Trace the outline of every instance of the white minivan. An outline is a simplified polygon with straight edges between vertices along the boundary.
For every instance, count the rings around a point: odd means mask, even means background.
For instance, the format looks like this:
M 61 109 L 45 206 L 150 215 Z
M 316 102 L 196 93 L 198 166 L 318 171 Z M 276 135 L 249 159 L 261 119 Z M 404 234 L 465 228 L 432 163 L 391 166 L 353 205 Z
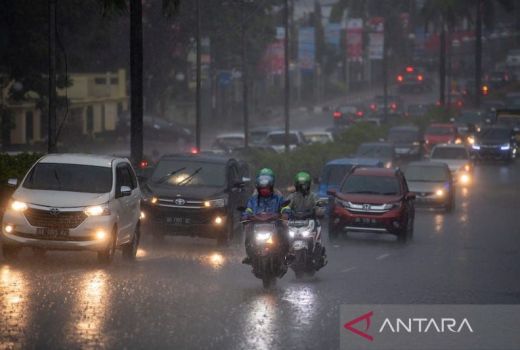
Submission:
M 115 157 L 81 154 L 49 154 L 37 160 L 19 185 L 16 179 L 9 179 L 10 186 L 18 186 L 11 198 L 5 211 L 2 223 L 2 251 L 5 259 L 15 259 L 21 247 L 31 247 L 39 255 L 47 250 L 89 250 L 98 252 L 98 260 L 102 263 L 110 263 L 113 259 L 116 249 L 121 247 L 124 258 L 135 259 L 140 237 L 140 205 L 141 193 L 133 168 L 127 159 Z

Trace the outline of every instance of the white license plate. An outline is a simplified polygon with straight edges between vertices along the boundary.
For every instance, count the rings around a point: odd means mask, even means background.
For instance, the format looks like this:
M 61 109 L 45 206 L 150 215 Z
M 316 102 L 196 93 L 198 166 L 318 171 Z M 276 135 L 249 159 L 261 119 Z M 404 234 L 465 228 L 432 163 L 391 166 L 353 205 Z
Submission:
M 307 245 L 305 241 L 298 240 L 298 241 L 293 242 L 292 246 L 293 250 L 299 250 L 304 249 L 308 246 Z
M 36 228 L 36 233 L 44 238 L 49 238 L 68 237 L 69 235 L 69 230 L 67 229 L 47 228 Z
M 191 220 L 190 218 L 176 217 L 166 217 L 166 223 L 171 224 L 178 225 L 187 224 L 191 224 Z

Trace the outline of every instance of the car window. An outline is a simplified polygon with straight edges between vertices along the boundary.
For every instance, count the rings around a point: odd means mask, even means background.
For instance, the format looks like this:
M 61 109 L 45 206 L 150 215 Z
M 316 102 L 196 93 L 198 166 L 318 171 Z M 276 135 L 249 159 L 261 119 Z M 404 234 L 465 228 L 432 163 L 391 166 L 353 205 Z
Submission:
M 341 192 L 345 193 L 358 194 L 392 195 L 397 195 L 401 193 L 400 183 L 397 177 L 393 176 L 381 176 L 359 175 L 351 175 L 346 179 L 341 188 Z
M 446 168 L 442 167 L 434 166 L 408 166 L 405 172 L 405 177 L 407 181 L 420 182 L 443 182 L 449 179 Z
M 132 179 L 129 168 L 126 164 L 122 165 L 118 165 L 116 173 L 117 185 L 116 190 L 118 190 L 118 192 L 123 185 L 132 189 L 135 188 Z
M 272 134 L 268 136 L 267 140 L 270 145 L 285 145 L 285 135 L 284 133 L 281 133 L 277 134 Z M 297 135 L 293 133 L 292 133 L 290 134 L 289 135 L 289 144 L 299 144 L 299 141 Z
M 460 159 L 462 160 L 469 159 L 469 157 L 468 153 L 465 148 L 459 147 L 436 147 L 433 151 L 431 157 L 433 159 L 437 158 L 438 159 Z
M 324 173 L 322 177 L 322 182 L 326 184 L 334 186 L 339 185 L 345 176 L 352 168 L 352 164 L 347 164 L 343 165 L 330 165 L 325 168 Z
M 64 191 L 90 193 L 107 193 L 111 191 L 112 187 L 112 168 L 106 167 L 73 164 L 51 163 L 37 163 L 31 170 L 23 184 L 24 188 L 37 190 Z

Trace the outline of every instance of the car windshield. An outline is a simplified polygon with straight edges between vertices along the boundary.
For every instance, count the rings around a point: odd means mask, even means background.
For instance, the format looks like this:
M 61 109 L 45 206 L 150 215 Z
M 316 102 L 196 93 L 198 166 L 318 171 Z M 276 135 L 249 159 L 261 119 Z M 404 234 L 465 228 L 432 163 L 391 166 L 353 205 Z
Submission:
M 236 148 L 244 145 L 244 138 L 239 136 L 235 137 L 223 137 L 219 138 L 216 140 L 216 144 L 221 146 L 232 147 Z
M 112 187 L 112 169 L 108 167 L 72 164 L 52 163 L 37 163 L 31 170 L 23 184 L 24 188 L 36 190 L 63 191 L 89 193 L 107 193 L 111 191 Z
M 330 135 L 326 134 L 306 134 L 305 137 L 306 141 L 310 143 L 326 143 L 331 141 Z
M 396 195 L 400 194 L 400 186 L 397 177 L 383 176 L 352 175 L 347 178 L 343 184 L 341 190 L 342 193 L 361 194 L 390 195 Z
M 271 145 L 285 145 L 285 134 L 283 133 L 279 133 L 275 134 L 270 134 L 267 138 L 267 143 Z M 289 135 L 289 144 L 291 144 L 295 145 L 299 143 L 297 135 L 296 135 L 292 133 L 290 134 Z
M 322 177 L 322 183 L 333 186 L 336 186 L 340 184 L 346 174 L 349 172 L 353 165 L 351 164 L 346 164 L 344 165 L 330 165 L 325 168 L 324 173 Z
M 445 168 L 437 166 L 408 166 L 405 172 L 405 177 L 407 181 L 416 182 L 444 182 L 448 180 L 448 174 Z
M 460 124 L 478 124 L 482 122 L 483 120 L 483 115 L 479 113 L 464 113 L 458 118 L 457 118 L 456 122 Z
M 357 107 L 355 106 L 341 106 L 337 109 L 342 113 L 356 113 L 357 109 Z
M 426 134 L 433 135 L 452 135 L 454 132 L 454 130 L 450 127 L 432 126 L 427 129 Z
M 159 162 L 151 178 L 151 183 L 160 183 L 172 186 L 193 186 L 224 187 L 226 183 L 226 165 L 219 163 L 186 160 L 166 159 Z
M 494 128 L 490 128 L 488 129 L 484 129 L 479 135 L 479 139 L 485 140 L 490 139 L 494 139 L 505 140 L 509 138 L 510 134 L 511 133 L 509 129 Z
M 436 147 L 433 151 L 431 157 L 433 159 L 469 159 L 469 157 L 468 153 L 465 148 L 461 147 Z
M 252 131 L 250 134 L 252 143 L 256 143 L 257 144 L 263 142 L 266 137 L 268 133 L 269 132 L 261 131 Z
M 373 158 L 391 158 L 393 155 L 393 147 L 386 145 L 372 145 L 362 144 L 358 149 L 356 154 L 358 157 Z
M 419 134 L 417 131 L 413 130 L 397 130 L 393 129 L 395 130 L 390 130 L 388 137 L 388 141 L 393 142 L 411 142 L 418 141 L 419 139 Z

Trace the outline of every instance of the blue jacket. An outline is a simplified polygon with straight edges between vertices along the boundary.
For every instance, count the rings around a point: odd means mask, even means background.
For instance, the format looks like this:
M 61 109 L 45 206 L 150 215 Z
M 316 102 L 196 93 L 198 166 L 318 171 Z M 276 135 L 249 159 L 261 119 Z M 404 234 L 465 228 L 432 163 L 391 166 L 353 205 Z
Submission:
M 284 201 L 283 197 L 277 194 L 274 194 L 270 197 L 260 197 L 256 194 L 248 199 L 247 207 L 244 213 L 243 212 L 243 217 L 247 217 L 251 215 L 255 215 L 261 213 L 280 213 L 290 211 L 289 207 L 281 208 Z

